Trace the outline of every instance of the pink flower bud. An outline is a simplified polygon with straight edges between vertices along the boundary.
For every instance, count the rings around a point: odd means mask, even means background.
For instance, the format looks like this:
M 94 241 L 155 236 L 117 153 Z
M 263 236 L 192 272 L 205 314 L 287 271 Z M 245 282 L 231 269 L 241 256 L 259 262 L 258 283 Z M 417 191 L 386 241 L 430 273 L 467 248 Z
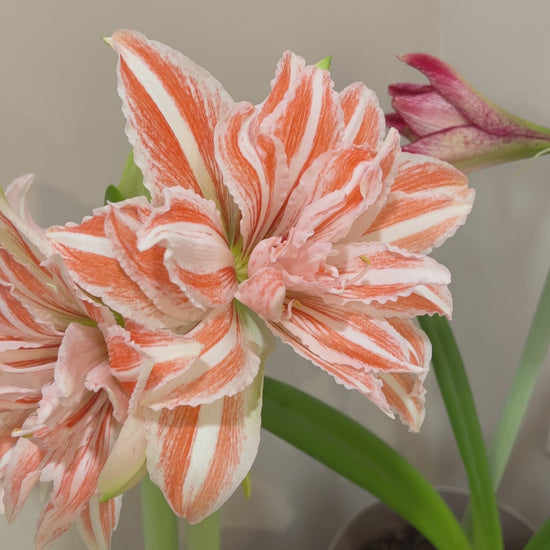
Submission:
M 434 156 L 449 162 L 466 172 L 504 162 L 529 157 L 550 148 L 550 130 L 526 121 L 507 112 L 483 97 L 460 76 L 454 69 L 437 58 L 426 54 L 408 54 L 398 58 L 423 73 L 430 81 L 430 85 L 403 83 L 389 85 L 389 91 L 395 112 L 385 116 L 387 125 L 395 128 L 411 142 L 403 148 L 409 152 Z

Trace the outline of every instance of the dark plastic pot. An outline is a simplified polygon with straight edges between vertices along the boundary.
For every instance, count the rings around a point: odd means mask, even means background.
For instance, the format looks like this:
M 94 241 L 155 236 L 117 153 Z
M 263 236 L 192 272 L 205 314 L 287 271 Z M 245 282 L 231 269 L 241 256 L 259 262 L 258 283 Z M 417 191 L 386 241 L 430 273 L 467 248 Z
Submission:
M 373 542 L 396 530 L 408 526 L 407 522 L 380 501 L 364 509 L 340 529 L 328 550 L 362 550 L 369 542 Z M 499 506 L 504 541 L 506 550 L 523 550 L 533 533 L 532 527 L 524 520 L 505 506 Z M 456 516 L 460 518 L 464 512 L 468 501 L 468 494 L 446 489 L 439 492 Z

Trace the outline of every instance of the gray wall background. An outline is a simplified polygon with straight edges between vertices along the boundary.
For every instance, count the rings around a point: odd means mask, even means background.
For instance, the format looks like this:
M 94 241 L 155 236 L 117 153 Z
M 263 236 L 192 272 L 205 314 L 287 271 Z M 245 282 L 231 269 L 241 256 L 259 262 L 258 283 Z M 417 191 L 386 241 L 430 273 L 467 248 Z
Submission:
M 105 186 L 117 182 L 128 150 L 115 83 L 115 54 L 99 39 L 120 27 L 134 28 L 183 52 L 212 72 L 235 98 L 259 102 L 265 97 L 280 53 L 289 48 L 313 62 L 329 54 L 333 56 L 333 76 L 338 90 L 360 79 L 379 94 L 383 107 L 390 107 L 385 91 L 390 82 L 419 79 L 395 59 L 395 54 L 418 51 L 439 55 L 459 69 L 482 93 L 511 112 L 550 127 L 549 4 L 544 0 L 341 0 L 337 3 L 326 0 L 179 0 L 135 1 L 4 0 L 0 5 L 0 152 L 0 180 L 3 186 L 26 171 L 38 174 L 33 194 L 33 212 L 42 225 L 79 220 L 102 202 Z M 488 169 L 470 177 L 478 196 L 468 223 L 436 256 L 452 270 L 455 302 L 454 327 L 467 366 L 487 440 L 492 435 L 550 260 L 550 158 Z M 326 548 L 340 525 L 374 498 L 266 432 L 252 473 L 253 493 L 249 502 L 237 492 L 222 510 L 223 541 L 225 550 L 296 548 L 309 550 Z M 281 345 L 268 362 L 267 373 L 294 383 L 355 417 L 403 452 L 434 484 L 465 487 L 465 479 L 433 377 L 428 382 L 427 418 L 421 434 L 409 434 L 403 426 L 386 418 L 364 399 L 335 385 L 331 379 Z M 499 497 L 536 526 L 550 515 L 550 458 L 546 450 L 549 426 L 550 364 L 547 359 Z M 1 548 L 31 550 L 34 525 L 40 509 L 40 494 L 33 495 L 19 519 L 11 527 L 0 517 Z M 112 549 L 140 548 L 139 492 L 126 495 L 120 524 Z M 80 550 L 84 546 L 73 532 L 51 546 L 53 550 Z

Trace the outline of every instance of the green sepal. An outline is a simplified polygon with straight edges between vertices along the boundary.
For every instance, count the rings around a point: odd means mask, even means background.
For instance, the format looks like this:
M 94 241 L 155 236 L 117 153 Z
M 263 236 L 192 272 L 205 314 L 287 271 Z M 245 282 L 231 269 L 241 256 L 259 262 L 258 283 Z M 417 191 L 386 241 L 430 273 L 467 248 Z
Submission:
M 332 56 L 327 56 L 316 63 L 315 66 L 316 67 L 321 69 L 330 70 L 330 68 L 332 60 Z
M 109 185 L 105 191 L 105 195 L 104 202 L 106 203 L 110 202 L 113 203 L 123 201 L 124 197 L 120 191 L 119 188 L 113 185 Z

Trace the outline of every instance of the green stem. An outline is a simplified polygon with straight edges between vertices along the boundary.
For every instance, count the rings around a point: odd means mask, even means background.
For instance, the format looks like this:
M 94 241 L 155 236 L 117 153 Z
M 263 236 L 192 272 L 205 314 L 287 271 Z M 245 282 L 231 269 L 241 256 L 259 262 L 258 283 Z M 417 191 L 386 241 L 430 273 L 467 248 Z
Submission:
M 538 374 L 550 344 L 550 271 L 549 269 L 529 331 L 518 366 L 514 375 L 492 444 L 489 450 L 489 458 L 493 487 L 498 487 L 533 391 Z
M 186 528 L 186 550 L 219 550 L 220 546 L 220 521 L 219 512 L 215 512 L 196 525 L 188 524 Z
M 143 530 L 145 550 L 178 550 L 178 527 L 177 518 L 166 501 L 162 492 L 156 485 L 152 483 L 148 476 L 145 476 L 141 483 L 142 530 Z

